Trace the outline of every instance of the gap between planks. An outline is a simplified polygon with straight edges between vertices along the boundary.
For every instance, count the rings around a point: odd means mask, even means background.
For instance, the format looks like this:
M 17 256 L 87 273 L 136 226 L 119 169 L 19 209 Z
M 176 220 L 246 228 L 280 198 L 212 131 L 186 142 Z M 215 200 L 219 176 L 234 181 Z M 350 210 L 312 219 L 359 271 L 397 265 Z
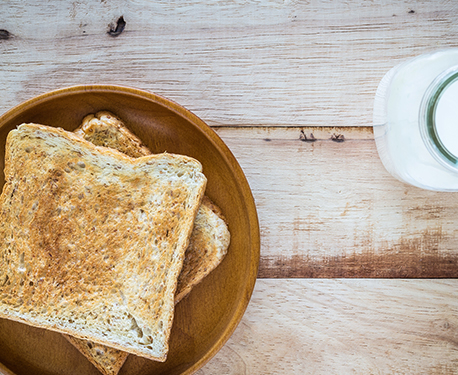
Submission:
M 220 127 L 215 129 L 237 158 L 249 181 L 257 206 L 261 231 L 261 253 L 259 278 L 454 278 L 458 277 L 458 253 L 456 219 L 458 215 L 458 194 L 434 192 L 416 188 L 397 181 L 385 170 L 378 156 L 371 127 L 358 128 L 318 127 Z M 301 141 L 302 130 L 306 134 L 313 133 L 316 139 L 313 143 Z M 331 141 L 331 136 L 341 133 L 344 137 L 342 142 Z

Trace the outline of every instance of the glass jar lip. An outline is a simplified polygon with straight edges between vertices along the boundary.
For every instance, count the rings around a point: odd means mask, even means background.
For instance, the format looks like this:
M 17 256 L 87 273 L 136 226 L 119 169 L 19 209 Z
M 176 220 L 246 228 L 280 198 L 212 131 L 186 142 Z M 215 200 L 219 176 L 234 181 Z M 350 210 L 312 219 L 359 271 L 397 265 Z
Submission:
M 458 156 L 449 151 L 440 138 L 436 124 L 436 110 L 442 95 L 449 86 L 458 80 L 458 65 L 454 65 L 437 76 L 428 87 L 424 94 L 420 105 L 419 114 L 419 121 L 421 136 L 426 146 L 429 151 L 437 161 L 447 168 L 452 170 L 458 173 Z

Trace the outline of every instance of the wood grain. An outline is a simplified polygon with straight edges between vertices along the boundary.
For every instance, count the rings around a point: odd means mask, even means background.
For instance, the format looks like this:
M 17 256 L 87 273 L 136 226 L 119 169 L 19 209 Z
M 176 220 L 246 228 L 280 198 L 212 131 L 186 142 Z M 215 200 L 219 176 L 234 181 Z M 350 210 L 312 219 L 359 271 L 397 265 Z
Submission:
M 364 2 L 353 0 L 343 2 L 266 0 L 261 2 L 235 1 L 214 2 L 194 1 L 171 2 L 142 0 L 127 2 L 123 0 L 97 1 L 27 2 L 14 0 L 0 3 L 2 36 L 0 40 L 2 89 L 0 93 L 0 114 L 24 100 L 44 92 L 69 85 L 96 83 L 124 84 L 148 90 L 169 97 L 196 113 L 211 125 L 367 126 L 371 124 L 373 99 L 378 83 L 387 70 L 399 62 L 432 49 L 458 46 L 458 4 L 454 1 L 378 1 Z M 121 15 L 126 22 L 122 33 L 110 34 Z
M 197 375 L 304 374 L 441 374 L 458 374 L 458 298 L 456 280 L 439 281 L 425 280 L 317 280 L 303 279 L 299 280 L 258 280 L 250 305 L 238 328 L 225 346 Z
M 0 78 L 0 115 L 23 101 L 50 90 L 76 84 L 107 83 L 133 86 L 163 95 L 190 109 L 216 130 L 240 162 L 254 193 L 261 227 L 261 259 L 258 280 L 252 300 L 238 328 L 223 349 L 196 374 L 458 374 L 458 328 L 457 280 L 418 280 L 458 276 L 457 233 L 458 195 L 430 192 L 405 185 L 387 174 L 377 155 L 371 129 L 373 99 L 378 82 L 392 66 L 418 54 L 445 47 L 458 47 L 458 3 L 452 0 L 398 1 L 333 1 L 321 0 L 209 1 L 185 0 L 180 2 L 136 0 L 41 1 L 27 2 L 13 0 L 0 2 Z M 89 366 L 81 360 L 64 370 L 68 371 Z M 9 359 L 16 366 L 28 366 L 18 358 Z M 117 22 L 122 15 L 125 23 L 122 31 Z M 0 373 L 11 374 L 1 364 Z M 411 280 L 379 278 L 418 278 Z M 24 340 L 37 339 L 29 334 Z
M 249 128 L 232 128 L 217 128 L 220 135 L 239 161 L 249 181 L 256 201 L 261 229 L 261 257 L 259 274 L 260 278 L 309 277 L 360 277 L 417 278 L 458 277 L 458 252 L 456 220 L 458 216 L 458 194 L 427 191 L 401 183 L 388 174 L 378 156 L 371 128 Z M 315 142 L 304 142 L 303 133 L 316 138 Z M 331 140 L 336 135 L 343 135 L 343 143 Z

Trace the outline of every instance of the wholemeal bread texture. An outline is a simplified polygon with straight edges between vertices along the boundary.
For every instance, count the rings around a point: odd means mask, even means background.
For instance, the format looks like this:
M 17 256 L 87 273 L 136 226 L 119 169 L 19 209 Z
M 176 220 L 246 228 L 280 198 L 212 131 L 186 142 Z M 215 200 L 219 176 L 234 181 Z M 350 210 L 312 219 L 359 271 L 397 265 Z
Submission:
M 101 111 L 94 114 L 89 114 L 83 119 L 81 124 L 74 132 L 95 145 L 107 147 L 117 150 L 131 157 L 136 158 L 152 154 L 150 150 L 146 147 L 138 137 L 130 131 L 118 117 L 107 111 Z
M 178 284 L 175 296 L 175 303 L 177 303 L 189 293 L 193 287 L 218 266 L 226 254 L 230 240 L 230 234 L 222 212 L 209 198 L 205 196 L 196 217 L 188 248 L 186 252 L 183 267 L 178 280 Z M 116 149 L 132 157 L 139 157 L 147 155 L 151 155 L 151 151 L 144 145 L 139 138 L 128 129 L 120 119 L 110 112 L 104 111 L 85 116 L 80 127 L 74 132 L 87 140 L 97 145 Z M 65 335 L 67 339 L 99 369 L 104 375 L 116 375 L 122 366 L 127 356 L 125 352 L 120 351 Z
M 63 336 L 73 345 L 104 375 L 117 375 L 128 357 L 129 353 L 87 340 L 79 339 L 69 335 L 64 334 Z
M 74 134 L 60 129 L 34 124 L 24 124 L 9 133 L 6 144 L 5 161 L 5 183 L 0 200 L 0 317 L 10 319 L 72 335 L 155 360 L 165 361 L 168 350 L 168 343 L 173 317 L 176 286 L 195 218 L 207 183 L 199 162 L 189 157 L 167 154 L 151 155 L 133 159 L 117 151 L 93 145 Z

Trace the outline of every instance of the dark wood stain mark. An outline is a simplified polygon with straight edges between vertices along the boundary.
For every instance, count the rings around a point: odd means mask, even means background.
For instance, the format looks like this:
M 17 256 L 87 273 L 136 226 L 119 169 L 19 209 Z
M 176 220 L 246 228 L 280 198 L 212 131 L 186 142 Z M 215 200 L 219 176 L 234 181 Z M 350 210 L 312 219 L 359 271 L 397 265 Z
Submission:
M 300 133 L 299 139 L 304 142 L 315 142 L 317 140 L 314 136 L 313 133 L 310 133 L 310 134 L 308 137 L 302 129 Z
M 118 20 L 117 19 L 116 25 L 110 25 L 110 29 L 108 32 L 109 35 L 114 37 L 118 36 L 124 31 L 126 24 L 125 20 L 124 19 L 122 15 Z
M 391 252 L 385 252 L 380 254 L 368 253 L 325 257 L 321 259 L 312 259 L 305 255 L 294 255 L 290 257 L 279 256 L 275 257 L 261 257 L 258 278 L 265 278 L 458 278 L 458 254 L 450 254 L 439 256 L 433 253 L 410 254 L 398 254 Z
M 339 135 L 334 134 L 331 136 L 331 140 L 337 142 L 344 142 L 345 139 L 343 134 L 337 134 Z
M 440 232 L 429 232 L 418 238 L 401 240 L 400 243 L 375 251 L 372 249 L 358 253 L 329 256 L 319 258 L 304 254 L 288 256 L 261 256 L 258 277 L 263 278 L 458 278 L 458 251 L 443 251 L 439 250 L 442 239 Z
M 0 29 L 0 40 L 7 40 L 11 37 L 11 33 L 8 31 L 4 29 Z

